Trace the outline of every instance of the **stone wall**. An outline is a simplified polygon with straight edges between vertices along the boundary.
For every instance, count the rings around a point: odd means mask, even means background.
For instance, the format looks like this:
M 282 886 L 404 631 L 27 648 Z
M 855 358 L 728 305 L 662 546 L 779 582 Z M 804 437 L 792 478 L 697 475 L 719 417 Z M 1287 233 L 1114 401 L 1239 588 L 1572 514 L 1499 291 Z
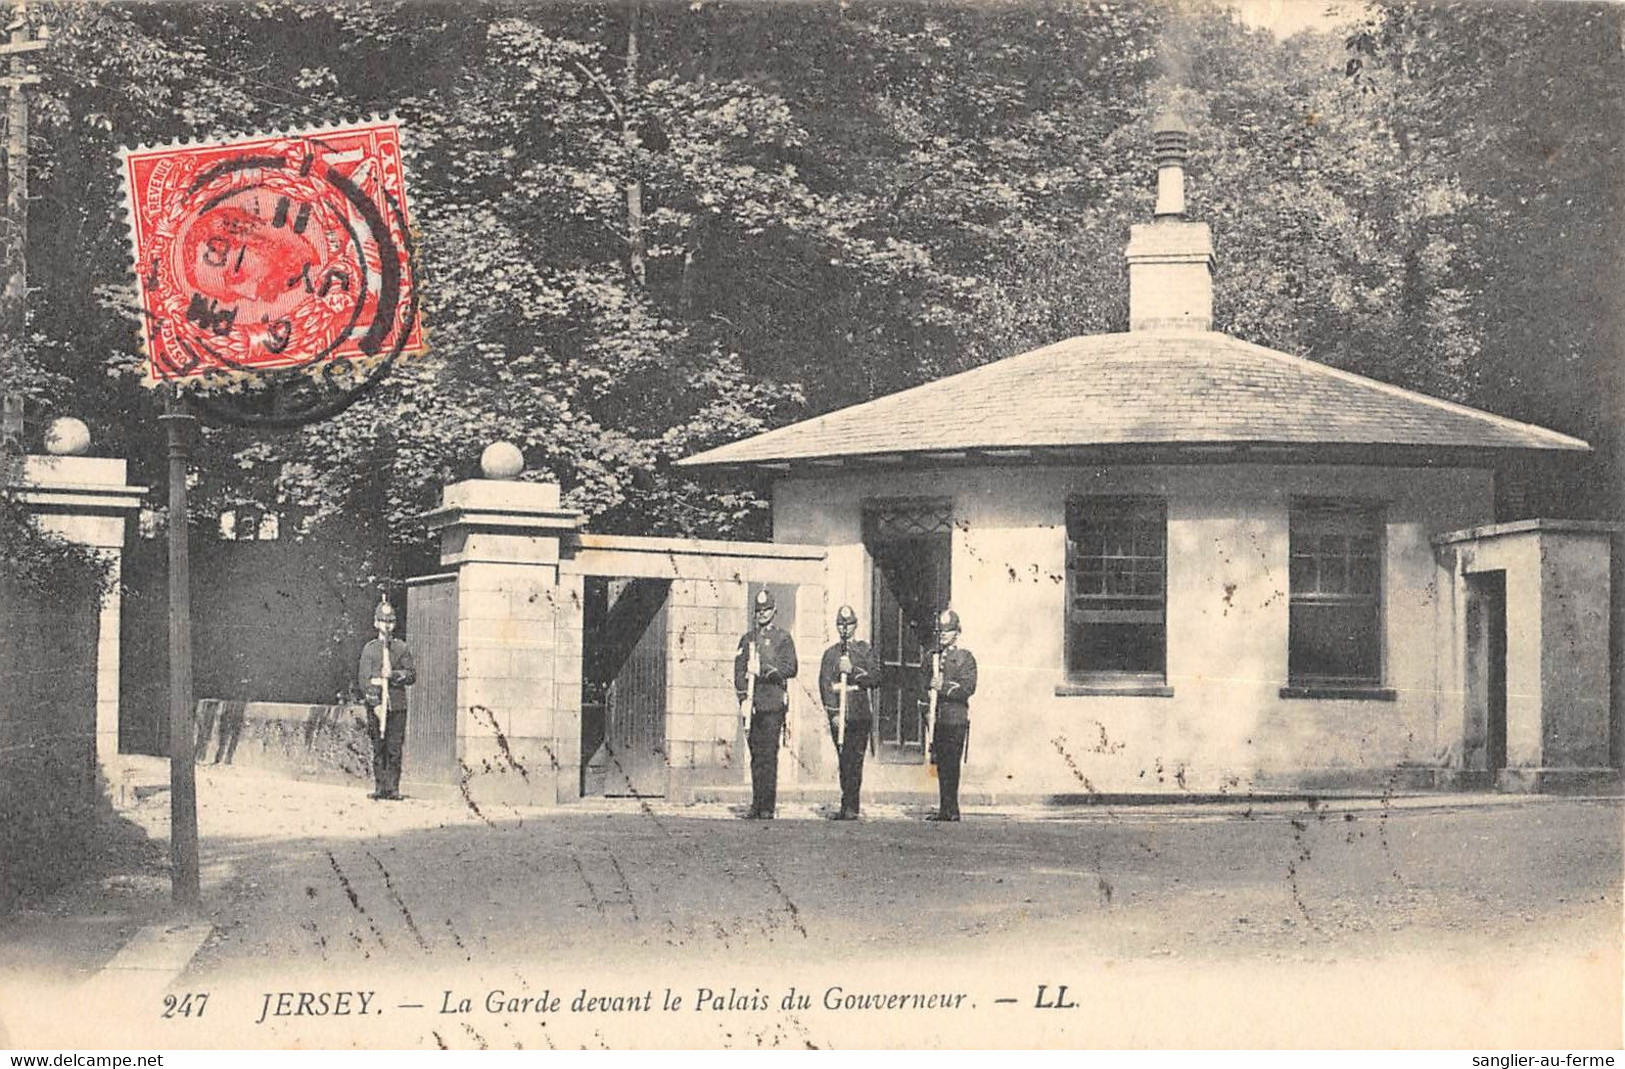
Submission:
M 195 760 L 201 765 L 263 769 L 326 782 L 353 784 L 370 789 L 372 781 L 371 743 L 366 727 L 364 705 L 313 705 L 273 702 L 248 702 L 219 699 L 199 699 L 195 711 Z
M 779 625 L 790 631 L 800 654 L 801 674 L 789 689 L 789 725 L 795 750 L 781 759 L 781 784 L 799 783 L 805 774 L 823 775 L 815 755 L 811 765 L 800 756 L 817 748 L 803 725 L 813 724 L 822 732 L 823 718 L 816 695 L 816 661 L 827 602 L 825 591 L 826 564 L 824 550 L 814 546 L 582 534 L 566 546 L 561 566 L 564 579 L 586 575 L 670 580 L 666 606 L 667 702 L 665 722 L 669 798 L 688 799 L 696 787 L 749 784 L 749 755 L 733 685 L 733 663 L 740 637 L 751 624 L 748 602 L 758 588 L 772 589 L 779 601 Z
M 786 620 L 804 612 L 814 620 L 824 609 L 822 549 L 770 544 L 588 535 L 579 532 L 580 515 L 560 507 L 557 485 L 536 482 L 471 480 L 446 487 L 441 506 L 426 518 L 441 537 L 441 574 L 409 583 L 409 600 L 425 605 L 426 583 L 454 582 L 455 626 L 432 627 L 435 640 L 455 645 L 454 679 L 434 682 L 432 704 L 447 704 L 456 729 L 434 743 L 451 752 L 437 776 L 473 802 L 549 804 L 577 799 L 582 794 L 582 681 L 586 577 L 668 580 L 665 734 L 667 765 L 674 792 L 681 792 L 684 777 L 720 777 L 744 783 L 747 766 L 732 686 L 732 656 L 746 620 L 745 604 L 754 584 L 771 584 L 784 591 Z M 792 698 L 792 720 L 801 701 Z
M 578 772 L 579 725 L 567 726 L 556 716 L 557 702 L 574 694 L 573 706 L 579 708 L 580 658 L 560 651 L 560 643 L 579 633 L 579 600 L 560 611 L 556 569 L 526 564 L 482 562 L 465 564 L 459 574 L 458 654 L 457 671 L 458 749 L 463 786 L 475 800 L 544 802 L 575 795 Z M 574 624 L 559 619 L 574 614 Z
M 748 759 L 733 679 L 734 661 L 744 621 L 748 618 L 746 584 L 702 579 L 673 581 L 667 601 L 667 718 L 668 762 L 675 771 L 748 769 Z
M 107 807 L 97 781 L 96 742 L 98 639 L 96 605 L 88 594 L 79 600 L 46 595 L 0 576 L 0 816 L 0 914 L 4 914 L 15 896 L 42 891 L 75 878 L 86 864 L 85 852 L 95 847 L 94 813 Z

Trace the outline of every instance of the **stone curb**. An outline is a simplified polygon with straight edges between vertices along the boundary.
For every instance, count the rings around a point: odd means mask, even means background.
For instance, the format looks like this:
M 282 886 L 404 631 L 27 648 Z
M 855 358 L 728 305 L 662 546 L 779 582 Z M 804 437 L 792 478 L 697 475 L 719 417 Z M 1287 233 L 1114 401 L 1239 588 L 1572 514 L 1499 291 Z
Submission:
M 157 994 L 166 988 L 183 973 L 213 931 L 213 925 L 201 920 L 148 925 L 140 929 L 109 963 L 80 987 L 80 993 L 88 1001 L 115 993 L 125 999 L 132 992 Z

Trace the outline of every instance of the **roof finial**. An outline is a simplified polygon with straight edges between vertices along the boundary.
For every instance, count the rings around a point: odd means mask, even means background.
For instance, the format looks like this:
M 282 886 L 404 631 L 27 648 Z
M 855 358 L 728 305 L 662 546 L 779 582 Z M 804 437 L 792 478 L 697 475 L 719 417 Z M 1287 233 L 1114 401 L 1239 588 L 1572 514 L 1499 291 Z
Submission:
M 1153 154 L 1158 168 L 1158 190 L 1154 216 L 1158 218 L 1182 218 L 1185 214 L 1184 177 L 1183 164 L 1189 153 L 1190 129 L 1179 115 L 1172 111 L 1165 111 L 1157 118 L 1152 129 Z

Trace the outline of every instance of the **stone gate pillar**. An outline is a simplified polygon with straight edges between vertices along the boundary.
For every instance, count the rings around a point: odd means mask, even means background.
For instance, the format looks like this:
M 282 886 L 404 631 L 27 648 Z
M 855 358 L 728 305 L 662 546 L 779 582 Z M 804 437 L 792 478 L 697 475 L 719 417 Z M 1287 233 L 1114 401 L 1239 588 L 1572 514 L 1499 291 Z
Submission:
M 96 663 L 95 755 L 97 764 L 107 782 L 116 789 L 123 776 L 118 762 L 120 670 L 121 566 L 127 518 L 139 510 L 146 488 L 127 484 L 125 459 L 72 455 L 24 456 L 18 497 L 33 513 L 39 528 L 96 551 L 109 565 L 111 583 L 99 606 Z
M 456 749 L 461 792 L 475 804 L 491 801 L 519 804 L 550 804 L 579 798 L 582 603 L 579 576 L 560 581 L 560 542 L 579 528 L 582 514 L 560 507 L 557 484 L 479 478 L 445 487 L 441 506 L 425 517 L 431 530 L 440 531 L 442 567 L 457 579 L 455 690 Z

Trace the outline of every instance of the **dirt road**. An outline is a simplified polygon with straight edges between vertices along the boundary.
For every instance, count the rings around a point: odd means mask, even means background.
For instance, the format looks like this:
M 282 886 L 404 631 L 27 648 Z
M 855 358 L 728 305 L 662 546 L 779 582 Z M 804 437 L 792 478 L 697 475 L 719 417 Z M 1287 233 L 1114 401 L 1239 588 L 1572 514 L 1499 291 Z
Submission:
M 239 769 L 200 771 L 205 897 L 216 932 L 179 984 L 187 989 L 228 991 L 214 1021 L 232 1020 L 252 1044 L 313 1041 L 341 1022 L 275 1013 L 275 991 L 373 990 L 392 1016 L 346 1024 L 411 1045 L 696 1042 L 843 1045 L 859 1034 L 875 1042 L 1001 1041 L 994 1006 L 1011 1009 L 1009 1043 L 1208 1044 L 1222 1038 L 1363 1044 L 1407 1038 L 1583 1046 L 1619 1043 L 1622 824 L 1619 800 L 1417 799 L 985 812 L 952 826 L 927 823 L 903 807 L 876 807 L 861 824 L 829 822 L 804 805 L 771 822 L 742 822 L 726 809 L 608 801 L 550 810 L 479 811 L 451 801 L 370 802 L 357 790 L 291 782 Z M 902 989 L 961 993 L 977 1010 L 947 1015 L 840 1007 L 843 998 Z M 499 1006 L 538 996 L 624 996 L 620 1009 L 606 1012 L 490 1013 L 492 990 Z M 166 802 L 147 800 L 135 814 L 161 835 Z M 1040 1013 L 1062 983 L 1077 1011 Z M 665 988 L 688 1005 L 656 1025 Z M 688 1012 L 709 991 L 717 1007 Z M 652 1010 L 631 1005 L 647 992 Z

